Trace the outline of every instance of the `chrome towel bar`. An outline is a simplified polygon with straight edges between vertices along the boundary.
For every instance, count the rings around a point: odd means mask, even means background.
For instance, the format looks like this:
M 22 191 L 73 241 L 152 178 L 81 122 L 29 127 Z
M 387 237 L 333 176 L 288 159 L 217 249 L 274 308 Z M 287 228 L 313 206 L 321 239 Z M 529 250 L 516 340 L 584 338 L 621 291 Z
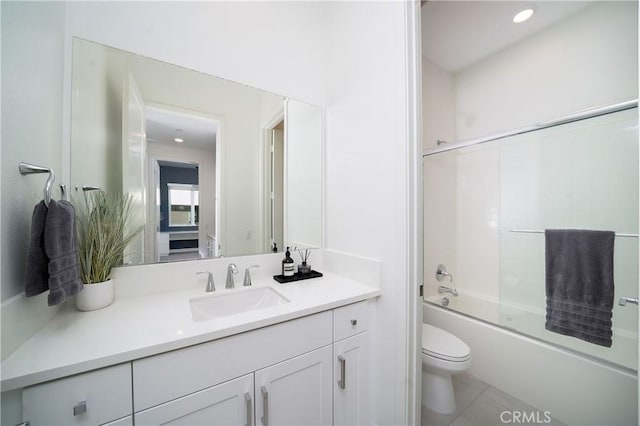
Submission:
M 520 233 L 530 233 L 543 234 L 545 230 L 524 229 L 510 229 L 509 232 Z M 638 238 L 638 234 L 624 233 L 615 233 L 616 238 L 617 237 L 625 237 Z

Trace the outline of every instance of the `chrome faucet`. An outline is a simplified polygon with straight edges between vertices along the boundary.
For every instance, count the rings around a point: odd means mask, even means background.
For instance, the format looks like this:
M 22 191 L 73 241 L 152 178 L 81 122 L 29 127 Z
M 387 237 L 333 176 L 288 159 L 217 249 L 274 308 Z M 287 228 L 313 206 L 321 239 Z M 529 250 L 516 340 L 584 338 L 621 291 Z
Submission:
M 213 293 L 215 290 L 213 275 L 211 272 L 207 271 L 203 271 L 199 272 L 196 272 L 197 275 L 202 274 L 208 274 L 207 286 L 206 287 L 205 291 L 208 293 Z
M 233 263 L 230 263 L 228 267 L 226 280 L 226 284 L 225 288 L 230 289 L 235 287 L 234 278 L 233 279 L 233 274 L 237 274 L 238 272 L 237 266 Z
M 250 272 L 250 269 L 255 268 L 259 268 L 259 265 L 253 265 L 251 266 L 246 268 L 244 278 L 243 286 L 251 286 L 252 284 Z
M 438 293 L 442 294 L 443 293 L 448 293 L 454 295 L 452 296 L 457 296 L 459 295 L 457 289 L 444 286 L 439 286 L 438 289 Z

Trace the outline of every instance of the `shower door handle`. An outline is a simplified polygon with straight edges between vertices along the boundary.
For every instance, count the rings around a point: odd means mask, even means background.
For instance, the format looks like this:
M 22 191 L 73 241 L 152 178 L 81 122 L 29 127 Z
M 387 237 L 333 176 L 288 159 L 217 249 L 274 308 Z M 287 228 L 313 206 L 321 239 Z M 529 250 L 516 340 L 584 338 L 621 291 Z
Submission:
M 621 306 L 626 306 L 627 303 L 629 303 L 637 305 L 639 304 L 639 298 L 623 297 L 622 296 L 619 300 L 618 304 Z

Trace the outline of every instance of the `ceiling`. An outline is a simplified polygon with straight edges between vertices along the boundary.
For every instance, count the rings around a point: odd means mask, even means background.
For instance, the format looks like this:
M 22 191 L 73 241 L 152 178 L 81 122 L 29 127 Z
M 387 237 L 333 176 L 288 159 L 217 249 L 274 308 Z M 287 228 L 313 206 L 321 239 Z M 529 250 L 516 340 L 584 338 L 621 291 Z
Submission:
M 147 145 L 159 144 L 211 151 L 215 149 L 217 129 L 217 122 L 212 119 L 165 110 L 153 107 L 145 107 Z M 180 138 L 185 141 L 181 143 L 175 142 L 173 138 Z
M 469 1 L 447 0 L 430 0 L 422 5 L 422 55 L 452 73 L 458 72 L 528 37 L 557 22 L 566 18 L 597 2 L 595 1 L 498 1 L 476 0 Z M 513 16 L 526 6 L 535 8 L 536 13 L 528 21 L 518 24 L 512 22 Z

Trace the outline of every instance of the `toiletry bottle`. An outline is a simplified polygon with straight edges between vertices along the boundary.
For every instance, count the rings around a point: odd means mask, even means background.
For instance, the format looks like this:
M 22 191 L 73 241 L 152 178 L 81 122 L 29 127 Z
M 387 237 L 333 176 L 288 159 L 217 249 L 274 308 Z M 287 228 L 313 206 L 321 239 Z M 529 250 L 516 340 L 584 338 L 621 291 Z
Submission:
M 294 262 L 290 255 L 289 247 L 287 247 L 285 255 L 285 257 L 282 262 L 282 275 L 285 276 L 293 276 L 295 267 Z

